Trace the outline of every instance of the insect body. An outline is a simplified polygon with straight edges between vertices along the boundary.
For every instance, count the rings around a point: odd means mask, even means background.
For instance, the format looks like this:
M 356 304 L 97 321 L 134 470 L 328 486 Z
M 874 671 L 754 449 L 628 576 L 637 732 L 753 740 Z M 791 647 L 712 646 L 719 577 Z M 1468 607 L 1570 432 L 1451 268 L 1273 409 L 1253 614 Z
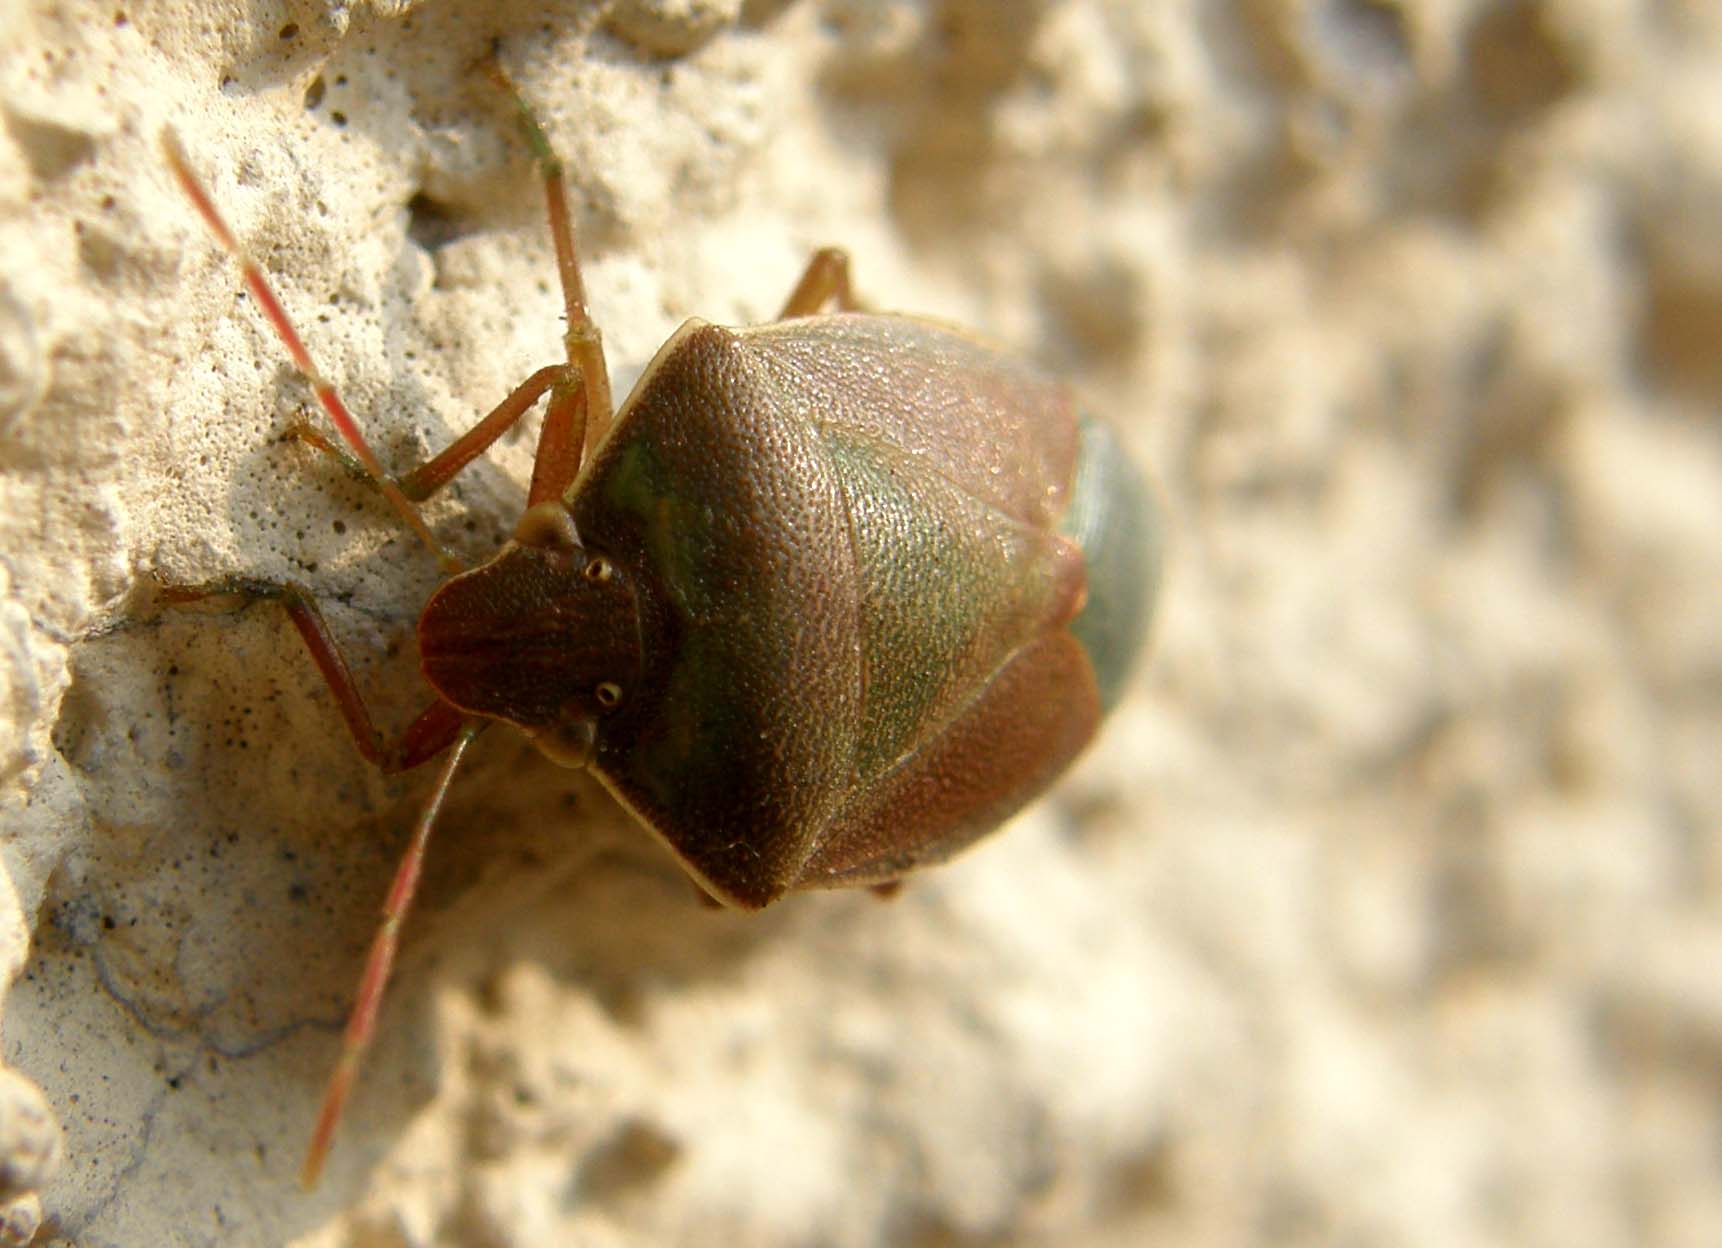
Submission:
M 311 596 L 299 586 L 228 582 L 215 589 L 283 600 L 367 757 L 392 770 L 447 756 L 391 891 L 304 1171 L 314 1181 L 369 1037 L 431 825 L 465 746 L 489 722 L 512 723 L 558 763 L 589 767 L 717 901 L 752 910 L 797 889 L 889 884 L 981 837 L 1046 788 L 1089 741 L 1120 689 L 1146 629 L 1158 573 L 1158 527 L 1149 494 L 1105 424 L 1078 415 L 1069 390 L 1018 359 L 934 321 L 858 311 L 841 252 L 819 252 L 776 323 L 736 330 L 690 320 L 664 345 L 612 420 L 602 348 L 587 311 L 558 164 L 530 112 L 518 107 L 543 169 L 569 318 L 568 363 L 543 368 L 444 453 L 399 479 L 384 474 L 331 385 L 321 379 L 258 268 L 245 257 L 170 137 L 168 159 L 205 219 L 242 261 L 247 281 L 351 450 L 306 429 L 300 436 L 368 475 L 454 572 L 426 603 L 417 626 L 424 674 L 437 697 L 395 742 L 377 732 Z M 412 506 L 462 468 L 548 393 L 528 508 L 504 550 L 479 568 L 458 571 Z
M 662 348 L 572 490 L 544 522 L 485 566 L 450 580 L 431 598 L 418 624 L 425 675 L 443 698 L 463 711 L 513 723 L 531 733 L 552 757 L 589 766 L 715 898 L 754 909 L 793 889 L 883 883 L 946 856 L 995 826 L 1049 784 L 1090 738 L 1139 638 L 1152 572 L 1140 488 L 1103 425 L 1079 426 L 1064 388 L 958 333 L 915 319 L 846 313 L 735 331 L 692 321 Z M 1122 616 L 1116 637 L 1082 624 Z M 1087 531 L 1060 532 L 1072 509 Z

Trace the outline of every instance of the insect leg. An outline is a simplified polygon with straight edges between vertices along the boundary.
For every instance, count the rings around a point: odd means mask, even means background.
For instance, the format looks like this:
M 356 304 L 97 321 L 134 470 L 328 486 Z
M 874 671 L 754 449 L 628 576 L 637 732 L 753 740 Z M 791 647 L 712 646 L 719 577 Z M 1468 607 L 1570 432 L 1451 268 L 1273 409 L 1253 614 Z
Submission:
M 548 217 L 566 309 L 567 326 L 564 337 L 569 363 L 579 371 L 585 382 L 587 418 L 584 447 L 589 448 L 597 443 L 609 426 L 613 412 L 611 391 L 600 331 L 590 316 L 566 189 L 563 166 L 536 115 L 515 84 L 492 56 L 481 62 L 479 68 L 512 102 L 519 124 L 544 179 Z
M 360 466 L 448 572 L 460 570 L 459 562 L 436 540 L 421 515 L 382 468 L 333 384 L 323 377 L 259 265 L 247 253 L 220 214 L 204 186 L 193 171 L 187 156 L 171 129 L 164 129 L 161 138 L 164 155 L 179 185 L 220 243 L 239 262 L 244 280 L 299 372 L 303 375 Z
M 573 483 L 583 459 L 589 418 L 589 391 L 577 366 L 569 366 L 553 384 L 541 430 L 528 497 L 528 509 L 561 497 Z
M 442 487 L 514 425 L 547 390 L 552 394 L 540 436 L 539 457 L 544 458 L 547 440 L 557 449 L 570 438 L 570 425 L 585 418 L 577 400 L 571 404 L 569 395 L 583 392 L 580 375 L 569 365 L 558 364 L 539 369 L 471 429 L 430 460 L 400 477 L 400 487 L 409 499 L 421 500 Z M 552 449 L 552 458 L 561 458 L 566 453 Z
M 330 690 L 361 755 L 387 774 L 415 768 L 448 748 L 458 736 L 464 721 L 459 711 L 437 699 L 391 742 L 377 729 L 336 640 L 308 588 L 293 582 L 278 583 L 246 578 L 236 578 L 205 586 L 173 587 L 163 591 L 162 602 L 177 607 L 217 598 L 236 598 L 242 603 L 260 600 L 278 600 L 286 610 Z
M 816 314 L 829 302 L 834 301 L 839 311 L 856 311 L 862 308 L 854 294 L 851 284 L 848 254 L 840 248 L 820 248 L 813 254 L 797 285 L 787 300 L 777 319 L 787 319 Z
M 537 370 L 479 422 L 434 457 L 407 473 L 392 478 L 404 496 L 417 503 L 438 491 L 522 418 L 548 389 L 551 396 L 542 425 L 529 506 L 560 494 L 577 474 L 584 440 L 586 409 L 584 381 L 573 366 L 558 363 Z M 371 480 L 361 465 L 351 454 L 309 424 L 297 423 L 288 430 L 292 436 L 339 462 L 348 471 L 363 480 Z

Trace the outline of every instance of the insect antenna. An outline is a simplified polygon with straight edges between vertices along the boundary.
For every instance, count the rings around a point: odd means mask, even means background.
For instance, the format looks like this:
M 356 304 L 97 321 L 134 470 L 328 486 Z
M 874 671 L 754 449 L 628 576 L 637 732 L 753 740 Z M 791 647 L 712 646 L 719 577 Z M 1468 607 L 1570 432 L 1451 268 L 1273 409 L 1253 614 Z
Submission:
M 432 793 L 418 819 L 384 903 L 381 923 L 376 931 L 343 1036 L 341 1051 L 328 1083 L 299 1180 L 307 1191 L 316 1185 L 332 1141 L 361 1064 L 373 1040 L 379 1007 L 394 963 L 400 932 L 414 897 L 422 871 L 430 831 L 439 814 L 454 775 L 468 746 L 485 725 L 469 720 L 444 759 Z
M 333 384 L 322 375 L 263 272 L 234 235 L 190 165 L 189 159 L 172 128 L 164 128 L 160 137 L 164 155 L 178 183 L 214 235 L 239 264 L 245 282 L 297 367 L 313 390 L 319 402 L 365 472 L 408 525 L 435 556 L 445 572 L 460 572 L 461 564 L 435 538 L 421 514 L 382 467 Z

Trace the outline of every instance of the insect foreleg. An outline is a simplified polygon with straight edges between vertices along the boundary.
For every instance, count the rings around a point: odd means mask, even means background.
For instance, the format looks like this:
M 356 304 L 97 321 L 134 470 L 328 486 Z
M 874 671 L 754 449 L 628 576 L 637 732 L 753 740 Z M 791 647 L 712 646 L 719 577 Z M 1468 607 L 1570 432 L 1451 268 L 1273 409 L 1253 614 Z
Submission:
M 541 474 L 561 481 L 560 493 L 578 469 L 585 419 L 585 388 L 578 370 L 570 365 L 550 365 L 536 371 L 475 426 L 427 462 L 398 478 L 402 493 L 414 501 L 425 499 L 441 488 L 515 424 L 547 390 L 551 395 L 541 430 L 533 481 L 535 501 Z
M 237 599 L 241 604 L 261 600 L 275 600 L 283 605 L 330 690 L 361 755 L 387 774 L 418 767 L 449 747 L 459 735 L 463 718 L 455 708 L 437 699 L 392 741 L 379 732 L 334 636 L 308 588 L 293 582 L 273 582 L 249 578 L 235 578 L 204 586 L 170 587 L 162 591 L 162 601 L 169 606 L 182 606 L 218 598 Z

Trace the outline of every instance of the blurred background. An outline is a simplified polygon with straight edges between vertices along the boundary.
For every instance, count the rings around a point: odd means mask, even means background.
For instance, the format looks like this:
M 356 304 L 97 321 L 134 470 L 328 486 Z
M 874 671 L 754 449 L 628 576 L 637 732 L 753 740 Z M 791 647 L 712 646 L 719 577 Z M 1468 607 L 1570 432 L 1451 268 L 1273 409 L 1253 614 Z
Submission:
M 665 0 L 320 4 L 305 1 L 0 4 L 0 831 L 6 1060 L 28 1079 L 0 1079 L 1 1243 L 496 1245 L 1692 1245 L 1722 1244 L 1722 6 L 1710 0 Z M 886 904 L 856 895 L 798 896 L 755 918 L 703 911 L 670 861 L 597 790 L 493 732 L 452 798 L 375 1056 L 321 1191 L 300 1195 L 293 1176 L 377 903 L 429 776 L 378 779 L 357 758 L 289 627 L 270 611 L 161 615 L 152 586 L 248 573 L 311 583 L 387 723 L 420 706 L 411 626 L 436 571 L 367 493 L 279 437 L 310 397 L 159 161 L 157 134 L 171 123 L 390 464 L 413 463 L 560 351 L 557 295 L 537 184 L 505 111 L 469 66 L 494 45 L 564 154 L 593 298 L 621 391 L 687 315 L 740 324 L 772 316 L 813 246 L 847 246 L 864 299 L 972 325 L 1069 377 L 1154 475 L 1168 503 L 1170 560 L 1153 649 L 1130 695 L 1069 780 L 1002 833 Z M 469 471 L 431 520 L 469 558 L 507 536 L 529 477 L 530 432 Z

